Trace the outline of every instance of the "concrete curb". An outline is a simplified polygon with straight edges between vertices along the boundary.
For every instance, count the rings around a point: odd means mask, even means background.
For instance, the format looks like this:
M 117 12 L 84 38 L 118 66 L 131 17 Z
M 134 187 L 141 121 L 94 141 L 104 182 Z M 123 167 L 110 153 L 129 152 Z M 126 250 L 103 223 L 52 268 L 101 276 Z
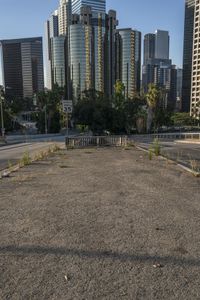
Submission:
M 193 170 L 181 164 L 174 160 L 166 158 L 165 156 L 161 155 L 156 157 L 160 158 L 158 159 L 165 160 L 172 163 L 177 165 L 180 168 L 185 171 L 186 171 L 191 174 L 195 177 L 200 177 L 200 172 L 193 171 Z M 136 148 L 144 152 L 149 153 L 149 151 L 148 150 L 143 148 L 139 146 L 136 146 Z

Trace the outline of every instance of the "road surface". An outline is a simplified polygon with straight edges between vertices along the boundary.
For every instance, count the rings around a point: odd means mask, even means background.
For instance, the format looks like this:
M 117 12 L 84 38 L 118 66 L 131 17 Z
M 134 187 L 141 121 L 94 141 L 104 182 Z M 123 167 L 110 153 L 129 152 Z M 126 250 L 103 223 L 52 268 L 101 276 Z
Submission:
M 62 147 L 64 144 L 64 137 L 62 136 L 56 136 L 56 137 L 49 139 L 41 138 L 28 143 L 21 143 L 10 145 L 8 145 L 0 147 L 0 171 L 8 167 L 9 164 L 14 164 L 18 162 L 23 157 L 24 153 L 28 151 L 30 155 L 31 156 L 33 156 L 37 153 L 43 150 L 47 149 L 55 144 L 60 144 Z
M 197 164 L 197 167 L 200 171 L 200 143 L 188 142 L 184 143 L 184 141 L 170 140 L 164 141 L 160 140 L 159 143 L 161 147 L 161 152 L 163 155 L 184 165 L 184 166 L 191 167 L 191 163 L 194 162 Z M 142 137 L 141 139 L 137 138 L 138 147 L 139 146 L 147 150 L 151 148 L 153 143 L 153 140 L 148 138 L 144 138 Z

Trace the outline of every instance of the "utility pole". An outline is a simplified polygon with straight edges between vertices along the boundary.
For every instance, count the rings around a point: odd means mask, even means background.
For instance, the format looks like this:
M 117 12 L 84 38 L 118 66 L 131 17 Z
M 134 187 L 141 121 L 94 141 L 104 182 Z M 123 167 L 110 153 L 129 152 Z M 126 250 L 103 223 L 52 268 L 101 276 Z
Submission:
M 2 94 L 2 89 L 0 89 L 0 100 L 1 114 L 1 134 L 4 139 L 5 135 L 5 132 L 4 123 L 3 108 L 3 102 L 4 98 Z

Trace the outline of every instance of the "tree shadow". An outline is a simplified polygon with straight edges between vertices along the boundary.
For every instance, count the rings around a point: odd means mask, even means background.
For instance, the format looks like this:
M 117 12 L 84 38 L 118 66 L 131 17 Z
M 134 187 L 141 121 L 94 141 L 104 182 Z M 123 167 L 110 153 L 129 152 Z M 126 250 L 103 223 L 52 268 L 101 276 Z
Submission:
M 44 255 L 67 256 L 76 256 L 83 259 L 107 259 L 115 261 L 126 262 L 151 263 L 160 262 L 158 263 L 163 265 L 170 264 L 181 266 L 185 265 L 186 266 L 196 267 L 200 267 L 200 260 L 193 258 L 187 258 L 171 256 L 162 256 L 156 255 L 140 254 L 120 253 L 113 251 L 99 251 L 75 249 L 69 249 L 62 247 L 57 248 L 57 247 L 33 246 L 20 246 L 10 245 L 6 246 L 0 246 L 0 255 L 4 254 L 5 255 L 17 255 L 21 256 L 34 255 Z

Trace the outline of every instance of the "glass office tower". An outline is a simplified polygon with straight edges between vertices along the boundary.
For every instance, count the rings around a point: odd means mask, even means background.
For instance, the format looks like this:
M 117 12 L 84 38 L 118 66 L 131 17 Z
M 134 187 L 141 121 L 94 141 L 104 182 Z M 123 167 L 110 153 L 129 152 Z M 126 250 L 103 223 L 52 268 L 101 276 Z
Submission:
M 92 12 L 97 12 L 106 13 L 106 0 L 72 0 L 72 13 L 75 14 L 80 14 L 82 5 L 83 6 L 90 6 L 92 8 Z
M 56 84 L 61 87 L 65 87 L 66 83 L 66 38 L 67 37 L 63 36 L 52 37 L 51 41 L 52 63 L 51 68 L 52 66 L 52 71 L 53 83 Z
M 0 42 L 2 49 L 3 74 L 4 84 L 6 92 L 8 98 L 16 97 L 21 98 L 32 98 L 34 94 L 44 90 L 44 85 L 43 60 L 43 54 L 42 37 L 37 37 L 35 38 L 29 38 L 9 40 L 3 40 Z
M 70 68 L 72 87 L 73 100 L 76 102 L 79 99 L 81 99 L 82 93 L 83 91 L 91 89 L 92 85 L 92 28 L 90 25 L 86 25 L 79 23 L 70 26 Z

